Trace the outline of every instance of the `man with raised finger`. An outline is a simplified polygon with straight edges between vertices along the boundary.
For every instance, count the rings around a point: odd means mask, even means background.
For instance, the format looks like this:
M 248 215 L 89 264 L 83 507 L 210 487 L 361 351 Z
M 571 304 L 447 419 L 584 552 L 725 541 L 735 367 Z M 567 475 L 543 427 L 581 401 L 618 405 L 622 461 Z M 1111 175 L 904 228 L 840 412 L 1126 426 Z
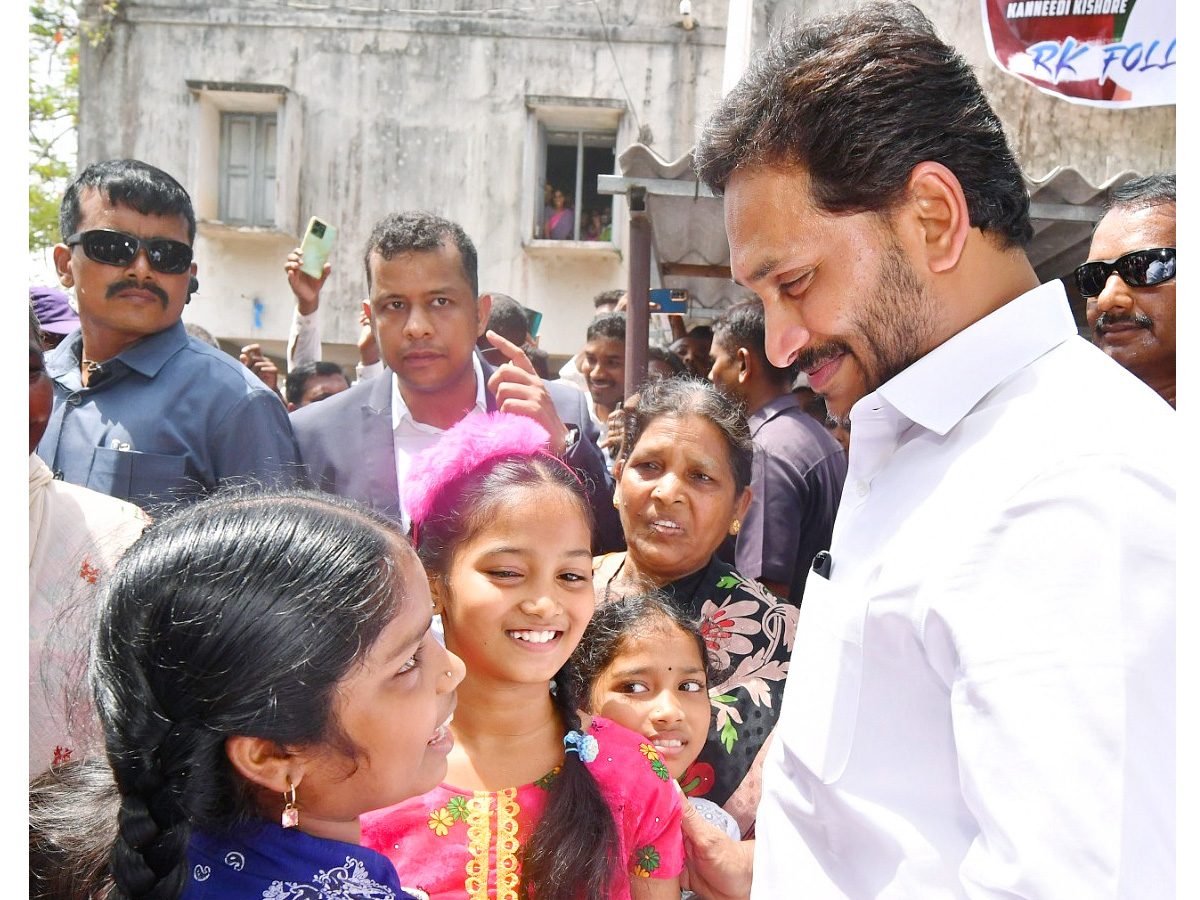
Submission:
M 474 244 L 458 224 L 425 212 L 408 212 L 387 216 L 374 227 L 364 257 L 369 296 L 364 305 L 373 325 L 387 376 L 368 381 L 327 400 L 295 411 L 291 416 L 309 479 L 320 489 L 363 502 L 409 526 L 399 493 L 413 455 L 434 445 L 442 433 L 466 416 L 500 410 L 526 415 L 541 423 L 551 436 L 551 450 L 571 465 L 585 482 L 597 521 L 597 550 L 605 552 L 624 547 L 619 522 L 612 504 L 612 479 L 607 473 L 582 392 L 541 380 L 521 349 L 490 331 L 489 338 L 508 360 L 495 368 L 478 356 L 476 340 L 485 333 L 491 298 L 478 295 L 477 256 Z

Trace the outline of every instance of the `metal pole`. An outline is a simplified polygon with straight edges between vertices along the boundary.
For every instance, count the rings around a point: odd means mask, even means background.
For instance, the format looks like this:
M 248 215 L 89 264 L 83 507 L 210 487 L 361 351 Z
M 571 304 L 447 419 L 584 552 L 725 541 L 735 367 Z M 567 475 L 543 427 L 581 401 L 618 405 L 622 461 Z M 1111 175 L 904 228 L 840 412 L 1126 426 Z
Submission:
M 649 299 L 651 244 L 651 228 L 646 209 L 646 188 L 633 185 L 628 194 L 630 213 L 630 251 L 625 354 L 625 398 L 630 397 L 644 381 L 647 374 L 649 318 Z

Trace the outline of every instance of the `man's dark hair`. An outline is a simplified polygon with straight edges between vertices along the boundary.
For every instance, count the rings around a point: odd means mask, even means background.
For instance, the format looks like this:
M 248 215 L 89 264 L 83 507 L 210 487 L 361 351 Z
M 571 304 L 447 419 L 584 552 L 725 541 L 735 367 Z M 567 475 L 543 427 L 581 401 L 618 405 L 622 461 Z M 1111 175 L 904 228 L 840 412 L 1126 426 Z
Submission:
M 741 300 L 728 307 L 713 323 L 713 342 L 733 356 L 741 347 L 752 353 L 773 382 L 789 389 L 799 371 L 798 359 L 786 368 L 780 368 L 771 363 L 766 354 L 766 335 L 765 312 L 761 299 L 754 297 Z
M 557 380 L 557 373 L 551 370 L 548 352 L 537 346 L 526 344 L 522 348 L 539 376 L 545 381 Z
M 619 302 L 626 292 L 624 289 L 614 289 L 601 292 L 595 295 L 593 303 L 596 308 L 601 306 L 610 304 L 614 305 Z
M 771 42 L 707 121 L 695 151 L 697 175 L 715 192 L 722 193 L 735 170 L 758 166 L 798 167 L 810 178 L 813 200 L 828 213 L 887 212 L 903 201 L 912 169 L 923 161 L 939 162 L 953 172 L 965 193 L 971 226 L 995 234 L 1005 248 L 1027 245 L 1032 238 L 1027 187 L 1000 123 L 967 60 L 940 39 L 928 19 L 909 2 L 873 2 L 789 28 Z
M 487 328 L 499 334 L 518 346 L 525 344 L 529 331 L 529 322 L 523 306 L 511 296 L 499 293 L 490 293 L 491 305 L 488 319 Z M 479 341 L 481 347 L 491 347 L 484 336 Z
M 287 401 L 292 404 L 299 405 L 304 394 L 308 381 L 313 377 L 336 375 L 346 378 L 345 373 L 339 365 L 331 361 L 319 360 L 300 364 L 287 373 L 285 391 Z
M 136 159 L 114 159 L 91 164 L 81 171 L 67 187 L 60 205 L 59 224 L 62 241 L 76 232 L 81 217 L 80 200 L 82 192 L 88 188 L 94 188 L 106 198 L 110 204 L 124 206 L 144 215 L 177 216 L 187 221 L 189 245 L 194 241 L 196 226 L 194 211 L 189 195 L 174 178 L 162 170 Z
M 1105 207 L 1106 211 L 1118 208 L 1122 209 L 1135 210 L 1176 203 L 1176 178 L 1174 173 L 1157 173 L 1129 181 L 1114 189 L 1110 194 Z
M 369 286 L 371 282 L 370 258 L 376 251 L 386 261 L 400 254 L 417 251 L 434 251 L 447 244 L 458 249 L 464 274 L 474 297 L 478 297 L 478 262 L 476 248 L 460 225 L 427 212 L 412 211 L 388 215 L 376 224 L 368 240 L 363 259 Z
M 596 317 L 588 327 L 586 333 L 586 340 L 591 341 L 598 338 L 607 339 L 623 342 L 626 340 L 626 317 L 624 312 L 609 312 Z
M 678 354 L 665 347 L 658 345 L 652 344 L 647 347 L 647 361 L 660 361 L 669 367 L 672 371 L 672 377 L 688 375 L 690 371 Z
M 188 335 L 192 336 L 217 349 L 221 349 L 219 342 L 208 330 L 197 324 L 193 323 L 185 323 L 185 330 Z

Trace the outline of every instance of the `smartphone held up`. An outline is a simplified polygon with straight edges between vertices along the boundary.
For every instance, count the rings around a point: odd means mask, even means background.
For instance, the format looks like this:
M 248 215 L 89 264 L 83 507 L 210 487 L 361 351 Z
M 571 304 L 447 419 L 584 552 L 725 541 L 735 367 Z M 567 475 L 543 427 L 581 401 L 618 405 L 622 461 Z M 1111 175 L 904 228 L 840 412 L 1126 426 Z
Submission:
M 313 215 L 309 222 L 301 244 L 303 260 L 299 270 L 316 279 L 320 279 L 332 248 L 337 231 L 335 227 Z

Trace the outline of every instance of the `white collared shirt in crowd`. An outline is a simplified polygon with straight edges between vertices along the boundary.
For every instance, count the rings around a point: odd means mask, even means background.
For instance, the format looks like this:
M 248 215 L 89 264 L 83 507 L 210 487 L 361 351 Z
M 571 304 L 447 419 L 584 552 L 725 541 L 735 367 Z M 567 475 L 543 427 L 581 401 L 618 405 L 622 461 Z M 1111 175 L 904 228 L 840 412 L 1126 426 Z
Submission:
M 1175 458 L 1174 411 L 1147 387 L 1079 336 L 1059 281 L 1017 298 L 943 344 L 853 406 L 849 470 L 832 540 L 830 578 L 809 574 L 781 716 L 767 762 L 757 824 L 753 898 L 990 898 L 1154 898 L 1175 896 Z
M 392 421 L 397 477 L 401 497 L 400 504 L 403 530 L 407 533 L 412 524 L 403 502 L 403 486 L 413 455 L 434 446 L 446 430 L 415 421 L 401 394 L 397 375 L 391 372 L 392 384 Z M 486 382 L 478 355 L 472 353 L 472 361 L 477 387 L 475 404 L 467 415 L 487 412 Z

